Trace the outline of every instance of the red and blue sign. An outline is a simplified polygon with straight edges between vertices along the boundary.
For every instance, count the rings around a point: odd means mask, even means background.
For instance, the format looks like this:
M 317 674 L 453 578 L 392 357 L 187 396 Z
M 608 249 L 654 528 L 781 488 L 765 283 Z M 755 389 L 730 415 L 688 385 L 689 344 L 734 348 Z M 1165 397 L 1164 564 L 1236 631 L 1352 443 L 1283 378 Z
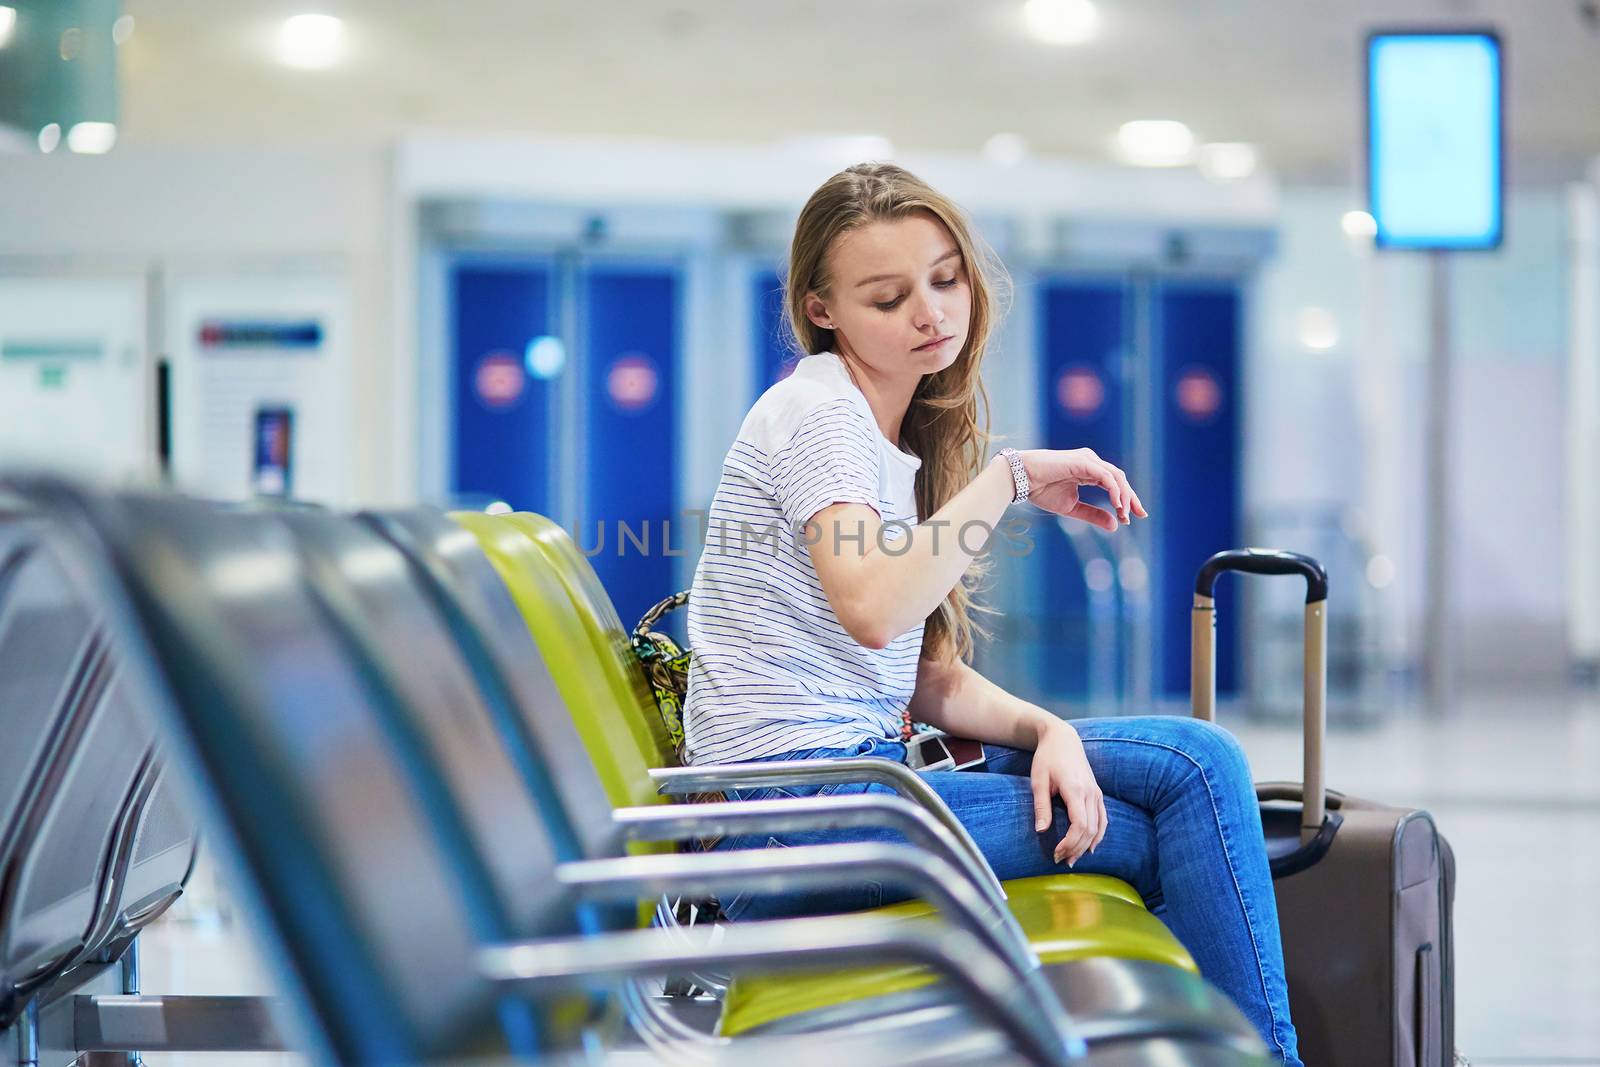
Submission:
M 1091 418 L 1101 410 L 1106 398 L 1106 387 L 1100 373 L 1091 366 L 1081 364 L 1065 368 L 1058 377 L 1056 384 L 1056 396 L 1058 404 L 1070 416 L 1081 419 Z
M 1175 400 L 1179 411 L 1193 423 L 1204 424 L 1213 420 L 1221 409 L 1223 401 L 1223 390 L 1216 376 L 1204 367 L 1190 367 L 1182 373 L 1175 386 Z
M 618 410 L 628 413 L 638 413 L 650 407 L 655 401 L 660 385 L 660 375 L 653 361 L 641 353 L 634 352 L 622 355 L 613 362 L 607 371 L 606 384 L 607 395 Z
M 198 332 L 198 340 L 202 349 L 210 350 L 227 349 L 277 349 L 308 350 L 320 347 L 323 340 L 323 329 L 321 323 L 315 320 L 275 321 L 234 321 L 208 320 L 201 323 Z
M 473 378 L 475 392 L 480 402 L 487 408 L 494 411 L 509 410 L 517 405 L 527 388 L 527 376 L 522 359 L 504 351 L 496 351 L 484 356 L 477 365 Z

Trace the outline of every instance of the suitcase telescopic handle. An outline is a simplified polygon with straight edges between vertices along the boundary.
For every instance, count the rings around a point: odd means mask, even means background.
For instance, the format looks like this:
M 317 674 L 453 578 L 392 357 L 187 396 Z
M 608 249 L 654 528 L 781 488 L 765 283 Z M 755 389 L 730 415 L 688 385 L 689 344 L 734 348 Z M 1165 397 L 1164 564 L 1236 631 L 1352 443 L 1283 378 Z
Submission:
M 1251 548 L 1219 552 L 1206 561 L 1198 573 L 1192 615 L 1192 652 L 1191 697 L 1194 717 L 1215 721 L 1216 685 L 1215 613 L 1214 590 L 1217 579 L 1228 571 L 1269 575 L 1303 575 L 1307 585 L 1304 621 L 1304 689 L 1302 842 L 1310 842 L 1322 827 L 1326 806 L 1324 766 L 1327 620 L 1326 616 L 1327 576 L 1320 562 L 1308 556 L 1277 550 Z

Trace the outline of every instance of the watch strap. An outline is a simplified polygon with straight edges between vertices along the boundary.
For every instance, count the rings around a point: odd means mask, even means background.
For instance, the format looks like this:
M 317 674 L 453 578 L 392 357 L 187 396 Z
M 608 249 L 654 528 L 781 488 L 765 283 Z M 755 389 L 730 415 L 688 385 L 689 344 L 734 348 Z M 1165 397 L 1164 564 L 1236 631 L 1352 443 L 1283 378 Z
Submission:
M 1014 487 L 1014 494 L 1012 503 L 1019 503 L 1027 500 L 1031 492 L 1031 485 L 1019 452 L 1015 448 L 1007 447 L 1001 449 L 998 454 L 1006 459 L 1010 468 Z

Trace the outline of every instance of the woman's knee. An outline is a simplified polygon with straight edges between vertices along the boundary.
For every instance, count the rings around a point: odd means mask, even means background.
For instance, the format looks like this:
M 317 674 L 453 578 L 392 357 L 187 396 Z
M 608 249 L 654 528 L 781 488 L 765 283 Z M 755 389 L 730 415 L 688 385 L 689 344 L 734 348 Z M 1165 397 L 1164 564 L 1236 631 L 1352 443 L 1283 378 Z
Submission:
M 1247 757 L 1236 737 L 1225 728 L 1207 720 L 1174 717 L 1171 721 L 1170 733 L 1171 743 L 1205 773 L 1207 777 L 1222 783 L 1247 786 L 1251 783 L 1251 773 Z

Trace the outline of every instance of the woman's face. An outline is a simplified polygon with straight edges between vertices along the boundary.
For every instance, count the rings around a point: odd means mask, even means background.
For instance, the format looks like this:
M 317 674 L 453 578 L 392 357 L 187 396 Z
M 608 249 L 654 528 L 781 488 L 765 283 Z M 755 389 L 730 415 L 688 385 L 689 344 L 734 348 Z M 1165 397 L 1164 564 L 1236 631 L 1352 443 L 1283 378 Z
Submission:
M 892 378 L 914 374 L 914 380 L 945 369 L 955 361 L 966 342 L 972 303 L 969 269 L 947 227 L 930 213 L 918 212 L 899 220 L 871 223 L 838 237 L 830 251 L 827 264 L 832 280 L 827 299 L 812 294 L 806 303 L 808 317 L 817 325 L 836 330 L 839 351 L 867 365 L 880 374 Z

